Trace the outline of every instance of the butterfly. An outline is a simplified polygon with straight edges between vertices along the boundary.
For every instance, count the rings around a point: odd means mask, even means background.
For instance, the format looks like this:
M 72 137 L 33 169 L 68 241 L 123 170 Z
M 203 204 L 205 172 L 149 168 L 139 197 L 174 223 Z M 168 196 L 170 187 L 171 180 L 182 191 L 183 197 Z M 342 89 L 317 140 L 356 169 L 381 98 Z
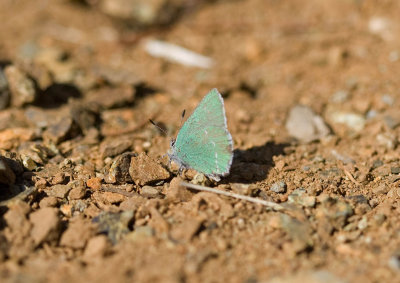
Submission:
M 233 143 L 231 134 L 228 131 L 223 99 L 218 90 L 214 88 L 201 101 L 192 114 L 185 122 L 178 133 L 176 139 L 171 139 L 170 149 L 167 154 L 170 160 L 176 162 L 179 166 L 179 173 L 184 169 L 191 168 L 218 182 L 221 178 L 221 176 L 225 176 L 229 174 L 233 158 Z

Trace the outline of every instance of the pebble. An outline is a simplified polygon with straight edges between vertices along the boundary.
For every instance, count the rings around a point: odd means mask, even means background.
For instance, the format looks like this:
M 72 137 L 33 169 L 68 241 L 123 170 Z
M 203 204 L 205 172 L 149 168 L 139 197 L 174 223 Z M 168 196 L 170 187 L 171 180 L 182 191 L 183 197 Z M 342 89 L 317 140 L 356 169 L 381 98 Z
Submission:
M 35 86 L 33 81 L 21 70 L 17 67 L 13 65 L 9 65 L 4 69 L 4 73 L 7 79 L 11 93 L 12 97 L 11 98 L 11 104 L 16 107 L 21 107 L 24 105 L 34 102 L 36 94 Z
M 348 100 L 349 96 L 349 92 L 344 90 L 340 90 L 336 92 L 335 92 L 332 97 L 331 100 L 332 102 L 337 103 L 342 103 Z
M 93 177 L 95 178 L 91 178 L 86 181 L 86 185 L 90 188 L 94 190 L 99 190 L 101 187 L 101 183 L 102 179 L 97 177 Z
M 170 23 L 176 19 L 178 12 L 182 10 L 183 1 L 176 1 L 164 0 L 158 1 L 138 0 L 134 1 L 116 0 L 105 0 L 101 2 L 100 10 L 107 15 L 121 20 L 130 25 L 138 27 L 148 27 L 156 25 L 165 25 Z
M 45 197 L 39 202 L 39 206 L 40 208 L 49 207 L 56 207 L 58 204 L 58 199 L 55 197 Z
M 356 113 L 339 111 L 334 111 L 328 115 L 332 123 L 344 124 L 349 128 L 357 132 L 362 130 L 364 127 L 366 122 L 365 118 L 361 115 Z
M 304 188 L 299 188 L 292 192 L 288 197 L 288 203 L 293 203 L 298 204 L 305 207 L 314 207 L 316 203 L 316 199 L 315 196 L 308 196 Z
M 72 200 L 78 200 L 84 198 L 84 197 L 86 194 L 86 189 L 84 187 L 78 186 L 78 187 L 71 189 L 68 195 L 68 198 Z
M 307 106 L 297 105 L 290 110 L 288 118 L 285 125 L 287 130 L 290 135 L 299 140 L 303 142 L 310 142 L 314 140 L 317 140 L 328 135 L 330 133 L 330 129 L 326 125 L 323 119 L 319 115 L 315 114 L 313 110 Z
M 308 248 L 313 246 L 313 241 L 311 235 L 312 229 L 308 222 L 304 221 L 300 221 L 297 219 L 289 216 L 285 214 L 280 214 L 280 224 L 282 229 L 286 232 L 293 242 L 294 244 L 291 249 L 296 249 L 291 252 L 297 253 L 301 252 Z
M 24 142 L 30 141 L 34 139 L 35 135 L 35 133 L 33 129 L 23 128 L 9 128 L 4 130 L 0 131 L 0 148 L 5 150 L 9 150 L 13 148 L 17 148 L 18 146 Z
M 114 245 L 121 240 L 124 236 L 130 232 L 128 226 L 132 219 L 134 215 L 133 211 L 125 211 L 120 213 L 104 212 L 98 216 L 93 219 L 93 223 L 97 223 L 97 229 L 99 233 L 105 233 Z
M 57 144 L 63 141 L 74 138 L 75 137 L 80 134 L 80 130 L 78 126 L 71 117 L 63 117 L 54 123 L 49 126 L 43 133 L 43 137 L 48 140 Z
M 71 186 L 67 185 L 58 184 L 58 185 L 51 186 L 50 188 L 46 190 L 46 194 L 49 196 L 51 196 L 63 199 L 64 198 L 65 198 L 71 189 Z
M 100 146 L 100 147 L 99 151 L 102 158 L 111 157 L 117 156 L 118 155 L 124 152 L 129 149 L 132 145 L 132 143 L 130 140 L 118 139 L 114 139 L 110 141 L 104 141 Z
M 400 256 L 399 254 L 395 254 L 391 256 L 388 261 L 388 266 L 393 270 L 397 272 L 400 271 Z
M 270 187 L 270 190 L 276 193 L 285 193 L 287 189 L 287 186 L 285 182 L 284 181 L 280 181 L 275 183 Z
M 5 157 L 1 156 L 0 157 L 0 183 L 8 185 L 11 185 L 15 183 L 16 179 L 15 173 L 13 171 L 9 166 L 7 161 Z
M 143 186 L 140 190 L 140 195 L 147 198 L 159 198 L 161 196 L 160 191 L 160 190 L 155 187 L 149 186 Z
M 130 175 L 135 184 L 143 186 L 143 185 L 147 185 L 167 180 L 170 176 L 169 172 L 157 162 L 145 154 L 145 153 L 141 153 L 140 155 L 132 157 L 129 172 Z
M 338 230 L 344 227 L 347 222 L 347 219 L 354 214 L 354 212 L 350 205 L 346 202 L 329 197 L 325 197 L 321 193 L 320 198 L 321 205 L 317 206 L 316 217 L 318 218 L 316 219 L 327 218 L 329 222 L 332 226 Z
M 31 237 L 32 237 L 36 246 L 39 245 L 45 241 L 48 242 L 58 239 L 60 231 L 61 226 L 61 222 L 59 217 L 58 208 L 46 207 L 38 210 L 34 212 L 29 215 L 30 222 L 32 223 Z
M 122 154 L 114 159 L 105 177 L 105 181 L 112 184 L 115 183 L 123 183 L 132 182 L 132 178 L 130 174 L 131 158 L 137 156 L 136 154 L 131 152 L 127 152 L 127 153 Z

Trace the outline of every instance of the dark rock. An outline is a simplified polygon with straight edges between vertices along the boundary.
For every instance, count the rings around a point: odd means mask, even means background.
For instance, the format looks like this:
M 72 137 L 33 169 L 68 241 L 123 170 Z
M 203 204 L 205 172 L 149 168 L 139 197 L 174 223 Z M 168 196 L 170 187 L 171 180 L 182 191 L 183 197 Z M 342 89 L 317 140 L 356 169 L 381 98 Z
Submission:
M 15 183 L 16 177 L 13 171 L 10 167 L 8 163 L 6 158 L 2 156 L 0 156 L 0 183 L 6 184 L 7 185 L 11 185 Z
M 106 174 L 105 181 L 108 183 L 123 183 L 132 182 L 132 179 L 130 174 L 131 158 L 135 156 L 137 156 L 137 154 L 131 152 L 127 152 L 115 158 L 115 159 L 112 163 L 107 175 Z
M 75 123 L 73 119 L 69 117 L 64 117 L 58 121 L 53 124 L 49 126 L 43 134 L 44 138 L 53 142 L 57 144 L 61 142 L 75 137 L 80 134 L 80 130 L 79 126 Z

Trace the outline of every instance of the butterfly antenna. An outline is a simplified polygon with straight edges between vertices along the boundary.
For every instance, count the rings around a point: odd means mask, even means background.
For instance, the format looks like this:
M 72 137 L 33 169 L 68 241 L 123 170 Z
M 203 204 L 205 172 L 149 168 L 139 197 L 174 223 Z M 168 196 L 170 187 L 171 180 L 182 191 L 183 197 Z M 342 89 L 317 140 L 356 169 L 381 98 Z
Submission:
M 152 120 L 150 119 L 149 118 L 150 123 L 154 125 L 156 127 L 163 133 L 168 136 L 168 134 L 165 129 L 162 128 Z
M 180 129 L 182 127 L 184 118 L 186 111 L 185 109 L 184 109 L 181 115 Z

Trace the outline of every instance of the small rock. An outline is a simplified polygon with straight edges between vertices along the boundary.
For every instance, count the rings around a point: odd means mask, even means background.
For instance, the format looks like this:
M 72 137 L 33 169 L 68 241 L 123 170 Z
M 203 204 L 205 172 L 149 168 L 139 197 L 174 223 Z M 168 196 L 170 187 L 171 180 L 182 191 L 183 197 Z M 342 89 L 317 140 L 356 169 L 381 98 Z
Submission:
M 318 219 L 327 218 L 330 224 L 339 231 L 347 223 L 347 219 L 354 214 L 354 212 L 350 205 L 346 202 L 332 198 L 328 197 L 321 200 L 321 205 L 317 206 L 316 217 Z
M 395 149 L 398 143 L 397 139 L 394 134 L 388 133 L 384 133 L 382 134 L 378 134 L 376 137 L 378 144 L 383 146 L 390 150 Z
M 183 181 L 181 177 L 176 177 L 171 180 L 171 181 L 167 190 L 166 191 L 166 198 L 169 200 L 176 202 L 184 202 L 188 201 L 193 197 L 194 193 L 193 193 L 185 187 L 180 185 L 182 181 Z
M 101 180 L 103 179 L 96 177 L 92 178 L 91 178 L 86 181 L 86 185 L 90 188 L 94 190 L 99 190 L 101 187 Z
M 391 168 L 391 173 L 394 174 L 400 174 L 400 167 L 391 167 L 390 170 Z
M 58 204 L 58 199 L 55 197 L 47 197 L 43 198 L 39 203 L 39 207 L 41 208 L 50 207 L 56 207 Z
M 101 260 L 106 254 L 107 250 L 109 246 L 109 242 L 106 236 L 102 235 L 98 235 L 90 239 L 88 242 L 83 255 L 83 258 L 85 262 L 92 262 L 97 260 Z
M 332 102 L 337 103 L 342 103 L 348 100 L 349 96 L 349 94 L 348 92 L 344 90 L 340 90 L 333 94 L 332 99 L 331 97 Z
M 140 190 L 141 197 L 142 196 L 148 198 L 159 198 L 161 196 L 160 192 L 156 187 L 148 186 L 143 186 Z
M 275 183 L 270 187 L 270 190 L 276 193 L 285 193 L 287 188 L 287 186 L 285 182 L 284 181 L 280 181 Z
M 142 186 L 147 185 L 168 179 L 170 177 L 170 173 L 158 163 L 144 153 L 142 153 L 138 156 L 132 157 L 130 166 L 129 173 L 133 181 L 137 184 Z
M 61 184 L 65 184 L 68 180 L 68 178 L 65 174 L 64 172 L 60 172 L 58 173 L 52 178 L 51 183 L 53 185 Z
M 75 137 L 80 134 L 80 129 L 79 127 L 72 118 L 68 117 L 63 117 L 63 118 L 56 122 L 50 125 L 43 133 L 43 137 L 48 140 L 57 144 L 61 142 Z
M 131 152 L 127 152 L 115 158 L 115 159 L 112 163 L 107 175 L 105 177 L 105 181 L 108 183 L 118 183 L 122 184 L 123 183 L 132 182 L 132 178 L 130 174 L 131 158 L 137 156 L 136 154 Z
M 133 211 L 125 211 L 120 213 L 103 212 L 98 216 L 93 219 L 93 222 L 98 224 L 98 232 L 106 234 L 113 244 L 115 244 L 124 236 L 130 232 L 128 226 L 132 219 L 134 215 Z
M 392 255 L 388 261 L 388 264 L 391 269 L 397 272 L 400 271 L 400 254 L 396 253 L 397 254 Z
M 329 113 L 329 118 L 332 122 L 333 123 L 344 124 L 349 128 L 357 132 L 361 131 L 364 127 L 366 122 L 365 119 L 362 115 L 350 112 L 336 111 L 331 112 L 333 113 Z
M 124 106 L 133 102 L 135 97 L 135 91 L 133 87 L 129 85 L 119 87 L 105 87 L 97 89 L 90 91 L 87 95 L 87 103 L 94 103 L 100 105 L 104 109 L 116 108 Z
M 185 1 L 175 1 L 165 0 L 161 1 L 157 0 L 139 0 L 135 1 L 117 0 L 105 0 L 101 1 L 100 10 L 107 15 L 125 22 L 130 25 L 138 27 L 148 27 L 156 25 L 165 25 L 171 23 L 182 9 Z
M 9 226 L 12 230 L 16 230 L 16 231 L 20 230 L 20 234 L 24 232 L 24 230 L 30 231 L 29 223 L 27 220 L 26 216 L 30 211 L 31 207 L 25 202 L 18 201 L 10 206 L 8 211 L 4 214 L 4 220 L 6 221 L 8 228 Z
M 61 223 L 58 214 L 58 209 L 50 207 L 46 207 L 38 210 L 30 214 L 29 219 L 32 224 L 31 237 L 33 238 L 35 245 L 40 245 L 43 241 L 50 242 L 58 239 L 60 231 L 60 225 Z
M 38 166 L 34 160 L 31 157 L 24 155 L 22 157 L 22 162 L 24 167 L 30 171 L 31 171 L 35 170 Z
M 5 157 L 1 156 L 0 157 L 0 183 L 8 185 L 11 185 L 15 183 L 16 177 L 13 171 L 9 166 L 7 161 Z
M 63 234 L 60 241 L 60 245 L 68 247 L 75 249 L 83 249 L 88 241 L 92 235 L 94 230 L 92 225 L 89 220 L 80 217 L 75 218 L 69 221 L 69 225 L 67 229 Z
M 132 145 L 132 143 L 130 140 L 126 140 L 114 139 L 115 140 L 104 142 L 102 143 L 99 150 L 102 158 L 111 157 L 113 157 L 118 155 L 124 152 L 129 149 Z
M 67 185 L 63 185 L 59 184 L 60 185 L 55 185 L 46 190 L 46 194 L 49 196 L 57 197 L 62 199 L 66 197 L 68 193 L 71 189 L 71 186 Z
M 305 207 L 314 207 L 316 202 L 316 200 L 315 196 L 308 196 L 306 193 L 305 189 L 301 188 L 299 188 L 292 192 L 288 197 L 288 202 L 291 203 L 295 203 Z
M 124 201 L 126 197 L 120 194 L 111 192 L 105 192 L 100 195 L 102 196 L 101 198 L 104 203 L 113 204 L 115 204 L 120 203 Z
M 6 150 L 13 149 L 11 148 L 16 148 L 21 144 L 24 142 L 31 141 L 35 137 L 35 133 L 33 129 L 23 128 L 10 128 L 0 131 L 0 148 Z
M 291 247 L 296 249 L 293 251 L 295 254 L 303 251 L 308 248 L 313 246 L 313 241 L 311 236 L 312 230 L 310 225 L 307 221 L 302 222 L 285 214 L 280 214 L 281 228 L 287 233 L 294 243 L 295 245 Z
M 86 189 L 84 187 L 78 186 L 78 187 L 71 189 L 68 195 L 68 198 L 72 200 L 76 200 L 84 198 L 84 197 L 86 193 Z
M 286 122 L 286 128 L 289 134 L 299 140 L 305 142 L 310 142 L 314 140 L 317 140 L 328 135 L 330 131 L 321 117 L 313 112 L 308 106 L 297 105 L 290 110 L 288 118 Z
M 23 72 L 17 67 L 13 65 L 8 65 L 4 70 L 4 72 L 8 81 L 10 90 L 12 95 L 11 102 L 13 106 L 20 107 L 26 104 L 34 102 L 36 94 L 35 86 L 33 81 Z

